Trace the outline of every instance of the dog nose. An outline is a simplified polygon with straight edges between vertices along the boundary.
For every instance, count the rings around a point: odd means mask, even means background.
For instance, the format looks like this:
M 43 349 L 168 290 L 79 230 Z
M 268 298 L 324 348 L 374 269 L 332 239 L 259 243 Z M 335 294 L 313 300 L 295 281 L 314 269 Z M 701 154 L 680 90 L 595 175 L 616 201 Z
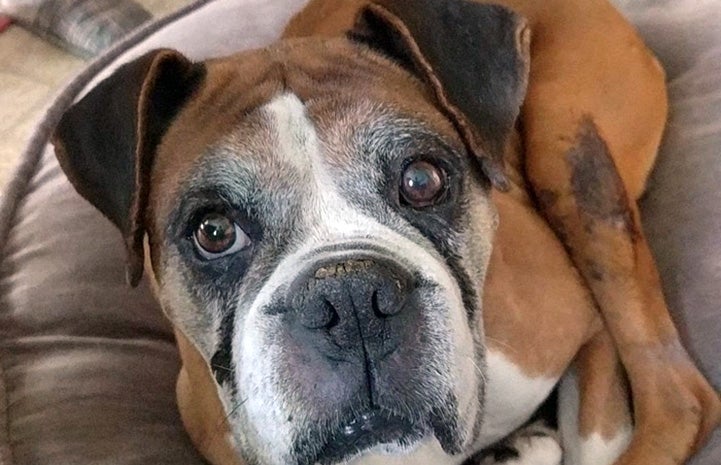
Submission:
M 373 258 L 355 258 L 341 261 L 332 260 L 315 266 L 311 273 L 306 273 L 298 278 L 302 282 L 291 284 L 291 308 L 299 324 L 307 332 L 326 332 L 337 347 L 351 347 L 363 343 L 368 351 L 380 343 L 388 349 L 402 339 L 403 327 L 413 326 L 398 323 L 410 317 L 416 310 L 410 298 L 415 287 L 410 273 L 392 260 Z

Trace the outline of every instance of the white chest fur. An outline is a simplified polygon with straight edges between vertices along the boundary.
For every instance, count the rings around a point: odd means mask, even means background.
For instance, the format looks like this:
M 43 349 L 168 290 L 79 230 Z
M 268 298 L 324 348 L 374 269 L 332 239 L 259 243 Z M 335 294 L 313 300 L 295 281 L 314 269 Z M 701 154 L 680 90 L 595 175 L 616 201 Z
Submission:
M 503 438 L 524 424 L 547 397 L 557 382 L 558 378 L 550 377 L 529 377 L 500 352 L 489 350 L 487 357 L 487 385 L 484 421 L 481 434 L 476 446 L 483 448 Z

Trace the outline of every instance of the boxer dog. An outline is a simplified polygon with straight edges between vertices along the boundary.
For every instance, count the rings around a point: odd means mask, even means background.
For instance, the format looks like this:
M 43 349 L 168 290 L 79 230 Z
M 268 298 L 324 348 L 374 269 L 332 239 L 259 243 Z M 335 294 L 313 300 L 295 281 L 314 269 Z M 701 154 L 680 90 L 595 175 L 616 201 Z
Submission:
M 156 50 L 122 67 L 69 109 L 53 138 L 59 160 L 75 188 L 121 229 L 127 246 L 129 278 L 136 285 L 145 266 L 162 307 L 175 328 L 183 364 L 178 383 L 179 406 L 191 439 L 213 465 L 410 464 L 559 464 L 561 448 L 538 424 L 525 425 L 560 380 L 559 437 L 567 465 L 684 463 L 719 421 L 719 398 L 686 355 L 667 311 L 636 207 L 656 154 L 667 112 L 663 70 L 629 25 L 604 0 L 504 0 L 502 6 L 462 0 L 314 0 L 292 21 L 283 40 L 267 48 L 194 64 L 173 50 Z M 500 441 L 507 453 L 483 452 Z

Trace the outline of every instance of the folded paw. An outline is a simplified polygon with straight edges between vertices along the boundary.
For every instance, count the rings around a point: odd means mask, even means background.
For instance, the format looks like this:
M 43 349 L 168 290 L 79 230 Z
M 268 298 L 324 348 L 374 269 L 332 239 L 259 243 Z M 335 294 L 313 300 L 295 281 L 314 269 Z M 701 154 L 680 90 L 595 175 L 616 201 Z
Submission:
M 540 420 L 525 426 L 497 444 L 481 452 L 464 465 L 560 465 L 562 461 L 562 451 L 557 431 L 548 427 Z

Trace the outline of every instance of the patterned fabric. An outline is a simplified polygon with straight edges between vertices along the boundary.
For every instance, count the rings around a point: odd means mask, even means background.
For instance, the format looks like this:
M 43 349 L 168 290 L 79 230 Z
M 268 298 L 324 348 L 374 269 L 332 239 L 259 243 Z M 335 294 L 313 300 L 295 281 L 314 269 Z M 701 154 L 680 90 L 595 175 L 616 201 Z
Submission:
M 46 0 L 32 5 L 15 0 L 19 5 L 13 9 L 13 0 L 4 0 L 4 7 L 10 12 L 17 11 L 16 18 L 20 24 L 47 39 L 77 55 L 87 58 L 95 56 L 151 18 L 151 14 L 132 0 Z

